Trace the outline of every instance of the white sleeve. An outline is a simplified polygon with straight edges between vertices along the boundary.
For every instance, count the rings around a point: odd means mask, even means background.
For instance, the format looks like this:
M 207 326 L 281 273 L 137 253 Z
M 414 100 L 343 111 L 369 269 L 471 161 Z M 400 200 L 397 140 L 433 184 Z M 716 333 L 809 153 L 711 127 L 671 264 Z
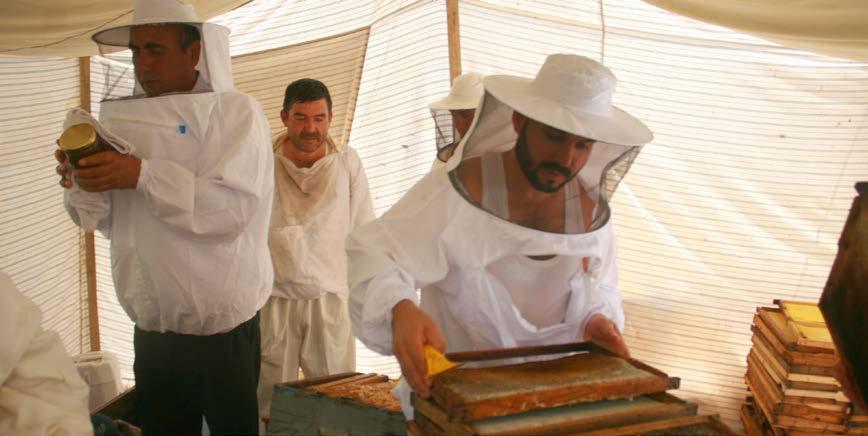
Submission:
M 375 218 L 372 201 L 367 178 L 362 163 L 355 150 L 350 148 L 348 152 L 348 159 L 350 174 L 350 228 L 353 230 Z
M 416 290 L 445 277 L 448 271 L 446 256 L 438 240 L 447 223 L 446 189 L 451 189 L 445 177 L 433 178 L 429 175 L 420 180 L 403 198 L 381 217 L 362 226 L 350 234 L 347 239 L 348 273 L 350 292 L 350 313 L 354 334 L 371 349 L 382 354 L 392 354 L 392 307 L 405 298 L 418 304 Z
M 614 234 L 611 222 L 604 228 L 600 264 L 596 267 L 592 265 L 590 272 L 593 278 L 594 288 L 590 295 L 588 311 L 582 326 L 584 332 L 584 326 L 591 317 L 596 314 L 601 314 L 613 321 L 621 332 L 623 332 L 625 320 L 620 289 L 618 285 L 617 262 L 617 241 Z
M 43 330 L 41 326 L 41 313 L 36 305 L 19 292 L 8 277 L 0 272 L 0 325 L 2 331 L 16 333 L 0 335 L 0 428 L 0 435 L 39 434 L 92 435 L 93 431 L 88 412 L 88 387 L 81 378 L 55 332 Z
M 172 227 L 191 235 L 232 241 L 244 231 L 257 211 L 260 204 L 271 191 L 273 180 L 273 161 L 267 121 L 259 105 L 246 96 L 239 101 L 233 103 L 225 100 L 221 111 L 211 122 L 204 149 L 218 155 L 201 157 L 202 167 L 196 173 L 173 161 L 158 159 L 143 159 L 138 183 L 136 189 L 143 193 L 150 210 L 156 217 Z
M 91 232 L 96 230 L 100 231 L 109 238 L 110 228 L 111 199 L 109 192 L 88 192 L 80 190 L 76 184 L 71 189 L 64 189 L 64 205 L 69 215 L 73 222 L 85 230 Z
M 0 386 L 5 385 L 8 379 L 22 358 L 30 341 L 38 332 L 40 322 L 38 313 L 31 313 L 29 305 L 21 304 L 13 283 L 6 275 L 0 272 L 0 309 L 3 313 L 0 317 L 0 326 L 6 334 L 0 335 L 0 379 Z

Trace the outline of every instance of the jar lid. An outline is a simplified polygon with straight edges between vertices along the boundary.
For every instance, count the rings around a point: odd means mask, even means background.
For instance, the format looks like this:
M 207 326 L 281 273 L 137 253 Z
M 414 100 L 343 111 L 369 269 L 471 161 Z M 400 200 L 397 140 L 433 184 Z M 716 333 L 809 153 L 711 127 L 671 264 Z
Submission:
M 96 142 L 96 133 L 94 128 L 91 125 L 84 123 L 73 125 L 66 129 L 59 138 L 58 143 L 61 149 L 66 151 L 77 150 L 92 145 Z

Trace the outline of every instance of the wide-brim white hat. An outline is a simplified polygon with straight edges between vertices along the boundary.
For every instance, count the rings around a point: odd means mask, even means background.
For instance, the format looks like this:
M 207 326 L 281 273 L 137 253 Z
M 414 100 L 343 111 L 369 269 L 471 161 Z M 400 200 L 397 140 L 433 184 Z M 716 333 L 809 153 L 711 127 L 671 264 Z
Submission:
M 612 104 L 612 98 L 617 80 L 610 70 L 594 60 L 577 55 L 555 54 L 548 56 L 535 78 L 531 79 L 506 75 L 489 76 L 484 79 L 485 90 L 501 102 L 529 118 L 572 134 L 599 141 L 622 145 L 643 145 L 653 140 L 653 134 L 642 122 Z
M 475 109 L 484 93 L 483 75 L 476 73 L 466 73 L 455 77 L 449 94 L 444 98 L 433 103 L 428 107 L 432 110 L 458 110 Z
M 205 23 L 197 18 L 193 6 L 177 0 L 135 0 L 134 5 L 133 19 L 131 24 L 114 27 L 93 34 L 91 38 L 98 44 L 112 46 L 127 47 L 129 43 L 129 30 L 133 27 L 145 25 L 172 24 L 187 24 L 199 27 Z M 207 24 L 211 26 L 220 26 L 212 23 Z

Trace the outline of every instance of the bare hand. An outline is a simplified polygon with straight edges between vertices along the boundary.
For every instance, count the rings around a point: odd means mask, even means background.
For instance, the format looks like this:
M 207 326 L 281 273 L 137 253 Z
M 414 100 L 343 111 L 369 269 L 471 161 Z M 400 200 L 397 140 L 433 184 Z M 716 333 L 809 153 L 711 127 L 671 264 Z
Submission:
M 60 149 L 56 149 L 54 153 L 54 157 L 59 162 L 55 169 L 57 174 L 61 176 L 61 179 L 59 183 L 63 188 L 68 189 L 72 187 L 72 182 L 71 178 L 70 169 L 67 162 L 67 157 Z
M 440 331 L 433 320 L 410 300 L 402 300 L 392 308 L 393 351 L 400 365 L 403 375 L 416 393 L 424 398 L 430 397 L 431 380 L 426 378 L 427 370 L 427 365 L 423 348 L 425 344 L 429 344 L 441 352 L 445 350 L 446 343 Z
M 141 165 L 141 160 L 135 156 L 122 154 L 116 151 L 105 151 L 89 156 L 78 161 L 79 168 L 73 171 L 77 184 L 84 190 L 90 192 L 102 192 L 114 189 L 134 189 L 138 183 Z
M 600 314 L 594 314 L 586 324 L 584 334 L 584 340 L 592 342 L 624 358 L 630 358 L 630 353 L 615 323 L 606 317 Z

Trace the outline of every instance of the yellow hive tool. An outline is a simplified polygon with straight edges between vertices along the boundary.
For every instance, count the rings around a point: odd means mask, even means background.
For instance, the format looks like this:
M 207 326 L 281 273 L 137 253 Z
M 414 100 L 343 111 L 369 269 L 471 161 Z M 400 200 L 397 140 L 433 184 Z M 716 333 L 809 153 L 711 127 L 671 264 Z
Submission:
M 450 361 L 445 355 L 430 345 L 425 345 L 424 350 L 427 366 L 427 372 L 426 377 L 430 378 L 443 372 L 461 365 L 461 364 Z
M 426 377 L 429 378 L 470 361 L 485 361 L 518 358 L 522 357 L 592 351 L 593 349 L 602 350 L 589 342 L 574 342 L 569 343 L 535 346 L 529 346 L 499 349 L 475 350 L 449 353 L 445 355 L 429 345 L 424 345 L 424 351 L 428 368 Z

